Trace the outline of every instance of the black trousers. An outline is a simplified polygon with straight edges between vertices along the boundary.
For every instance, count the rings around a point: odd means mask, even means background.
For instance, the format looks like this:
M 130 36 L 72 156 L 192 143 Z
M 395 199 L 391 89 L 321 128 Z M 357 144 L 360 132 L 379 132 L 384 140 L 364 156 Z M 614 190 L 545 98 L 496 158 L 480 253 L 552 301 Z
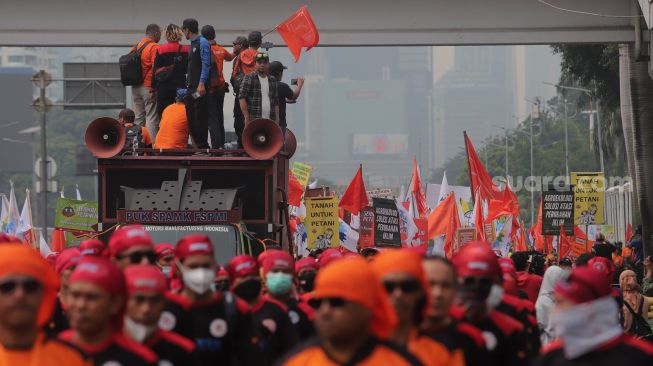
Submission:
M 211 94 L 207 94 L 208 120 L 208 126 L 211 139 L 211 144 L 213 149 L 223 148 L 225 141 L 224 112 L 223 114 L 224 99 L 225 95 L 224 89 L 221 89 Z
M 163 112 L 166 107 L 174 103 L 176 98 L 176 89 L 172 87 L 159 87 L 156 89 L 157 107 L 157 112 L 160 121 Z
M 242 113 L 239 102 L 237 97 L 234 106 L 233 110 L 234 116 L 234 127 L 238 142 L 238 148 L 243 148 L 242 139 L 242 134 L 245 127 L 244 119 L 244 115 Z
M 189 126 L 189 131 L 193 141 L 195 148 L 204 149 L 209 148 L 208 139 L 208 118 L 207 95 L 194 99 L 191 94 L 195 91 L 189 91 L 189 95 L 187 96 L 186 107 L 187 118 Z

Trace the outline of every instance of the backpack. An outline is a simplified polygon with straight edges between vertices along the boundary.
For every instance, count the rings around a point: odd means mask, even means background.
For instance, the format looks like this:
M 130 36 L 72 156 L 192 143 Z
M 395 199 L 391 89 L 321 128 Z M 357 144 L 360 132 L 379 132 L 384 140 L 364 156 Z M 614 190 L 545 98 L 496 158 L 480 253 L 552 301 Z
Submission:
M 171 65 L 165 66 L 160 67 L 155 70 L 154 77 L 157 83 L 165 83 L 172 80 L 174 76 L 174 72 L 182 59 L 180 56 L 182 46 L 180 45 Z
M 140 48 L 136 49 L 136 46 L 127 54 L 120 57 L 119 62 L 121 81 L 124 86 L 140 86 L 143 82 L 143 78 L 141 64 L 141 54 L 143 50 L 148 44 L 152 43 L 152 41 L 146 41 Z
M 137 125 L 133 125 L 125 128 L 126 137 L 125 142 L 124 149 L 138 149 L 143 142 L 143 138 L 141 128 L 141 126 Z
M 238 56 L 235 63 L 234 68 L 236 68 L 237 72 L 235 76 L 231 78 L 231 84 L 233 87 L 234 95 L 238 95 L 239 90 L 243 80 L 245 76 L 244 72 L 242 70 L 242 65 L 240 60 L 240 56 Z
M 653 332 L 647 321 L 645 320 L 641 314 L 643 306 L 644 300 L 642 297 L 639 305 L 638 312 L 635 312 L 631 306 L 625 301 L 623 302 L 626 307 L 633 317 L 633 324 L 631 329 L 633 330 L 637 338 L 651 342 L 653 342 Z
M 220 75 L 220 71 L 218 67 L 217 60 L 213 50 L 211 50 L 210 55 L 210 64 L 209 81 L 208 90 L 212 92 L 216 92 L 219 86 Z

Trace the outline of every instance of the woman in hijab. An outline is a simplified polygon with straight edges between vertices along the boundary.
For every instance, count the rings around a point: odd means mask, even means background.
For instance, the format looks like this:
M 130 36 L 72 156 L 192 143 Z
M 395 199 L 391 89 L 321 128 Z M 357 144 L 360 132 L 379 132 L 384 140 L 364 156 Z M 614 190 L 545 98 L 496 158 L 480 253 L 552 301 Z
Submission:
M 554 307 L 555 303 L 554 295 L 553 294 L 556 284 L 562 280 L 567 273 L 567 271 L 557 266 L 551 266 L 546 270 L 536 304 L 536 313 L 538 325 L 540 329 L 540 334 L 542 346 L 543 346 L 551 342 L 555 337 L 553 326 L 551 319 L 551 313 Z
M 624 332 L 628 334 L 635 335 L 635 314 L 638 314 L 642 316 L 644 320 L 648 321 L 648 316 L 649 302 L 640 292 L 640 286 L 637 282 L 636 273 L 631 270 L 624 270 L 621 274 L 619 278 L 620 287 L 622 291 L 624 304 L 622 308 L 624 323 Z

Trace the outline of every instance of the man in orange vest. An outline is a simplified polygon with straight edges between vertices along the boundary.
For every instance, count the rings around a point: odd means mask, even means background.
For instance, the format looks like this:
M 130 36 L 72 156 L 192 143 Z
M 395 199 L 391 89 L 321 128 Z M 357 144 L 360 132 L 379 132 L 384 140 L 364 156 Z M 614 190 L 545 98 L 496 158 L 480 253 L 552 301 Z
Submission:
M 156 24 L 149 24 L 146 28 L 145 37 L 139 41 L 135 48 L 137 50 L 141 49 L 141 67 L 143 78 L 142 84 L 138 86 L 132 86 L 132 101 L 135 114 L 135 123 L 142 126 L 145 125 L 152 136 L 155 136 L 158 129 L 158 115 L 156 105 L 156 99 L 152 87 L 152 71 L 161 36 L 161 28 Z

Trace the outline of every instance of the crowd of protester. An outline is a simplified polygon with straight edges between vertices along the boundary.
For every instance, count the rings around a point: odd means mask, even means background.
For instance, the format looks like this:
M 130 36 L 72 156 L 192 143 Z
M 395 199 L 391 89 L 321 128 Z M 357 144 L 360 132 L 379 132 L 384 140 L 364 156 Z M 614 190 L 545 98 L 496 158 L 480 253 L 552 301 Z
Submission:
M 518 252 L 501 259 L 486 242 L 468 242 L 449 260 L 417 248 L 365 250 L 365 255 L 331 249 L 315 252 L 307 258 L 294 258 L 284 249 L 268 249 L 257 257 L 241 254 L 220 265 L 216 260 L 213 243 L 203 234 L 186 235 L 175 244 L 155 243 L 141 225 L 127 225 L 114 230 L 107 243 L 93 239 L 46 257 L 13 236 L 0 234 L 0 365 L 191 365 L 351 365 L 522 366 L 611 365 L 623 362 L 631 366 L 653 365 L 653 346 L 647 321 L 650 302 L 641 290 L 637 256 L 618 267 L 602 251 L 586 253 L 575 260 L 550 258 L 536 252 Z M 650 283 L 651 256 L 642 260 Z
M 132 86 L 132 100 L 133 110 L 126 109 L 120 114 L 132 116 L 122 122 L 127 129 L 131 125 L 142 126 L 143 130 L 128 136 L 129 147 L 133 146 L 162 149 L 173 149 L 188 148 L 189 135 L 195 149 L 223 149 L 227 143 L 224 122 L 224 98 L 232 91 L 235 98 L 233 111 L 234 125 L 239 148 L 242 148 L 242 132 L 247 122 L 261 117 L 273 120 L 285 131 L 286 123 L 286 103 L 294 103 L 299 96 L 304 82 L 304 78 L 297 78 L 294 90 L 281 81 L 283 70 L 287 68 L 278 61 L 270 62 L 268 52 L 259 50 L 262 43 L 262 34 L 257 31 L 251 32 L 248 37 L 240 36 L 233 41 L 231 52 L 216 42 L 216 31 L 212 25 L 204 25 L 201 30 L 196 19 L 185 19 L 181 26 L 169 23 L 163 30 L 156 24 L 147 25 L 144 37 L 129 52 L 139 56 L 142 80 Z M 224 76 L 224 62 L 233 62 L 232 75 Z M 162 32 L 167 43 L 161 45 Z M 185 38 L 191 44 L 181 44 Z

